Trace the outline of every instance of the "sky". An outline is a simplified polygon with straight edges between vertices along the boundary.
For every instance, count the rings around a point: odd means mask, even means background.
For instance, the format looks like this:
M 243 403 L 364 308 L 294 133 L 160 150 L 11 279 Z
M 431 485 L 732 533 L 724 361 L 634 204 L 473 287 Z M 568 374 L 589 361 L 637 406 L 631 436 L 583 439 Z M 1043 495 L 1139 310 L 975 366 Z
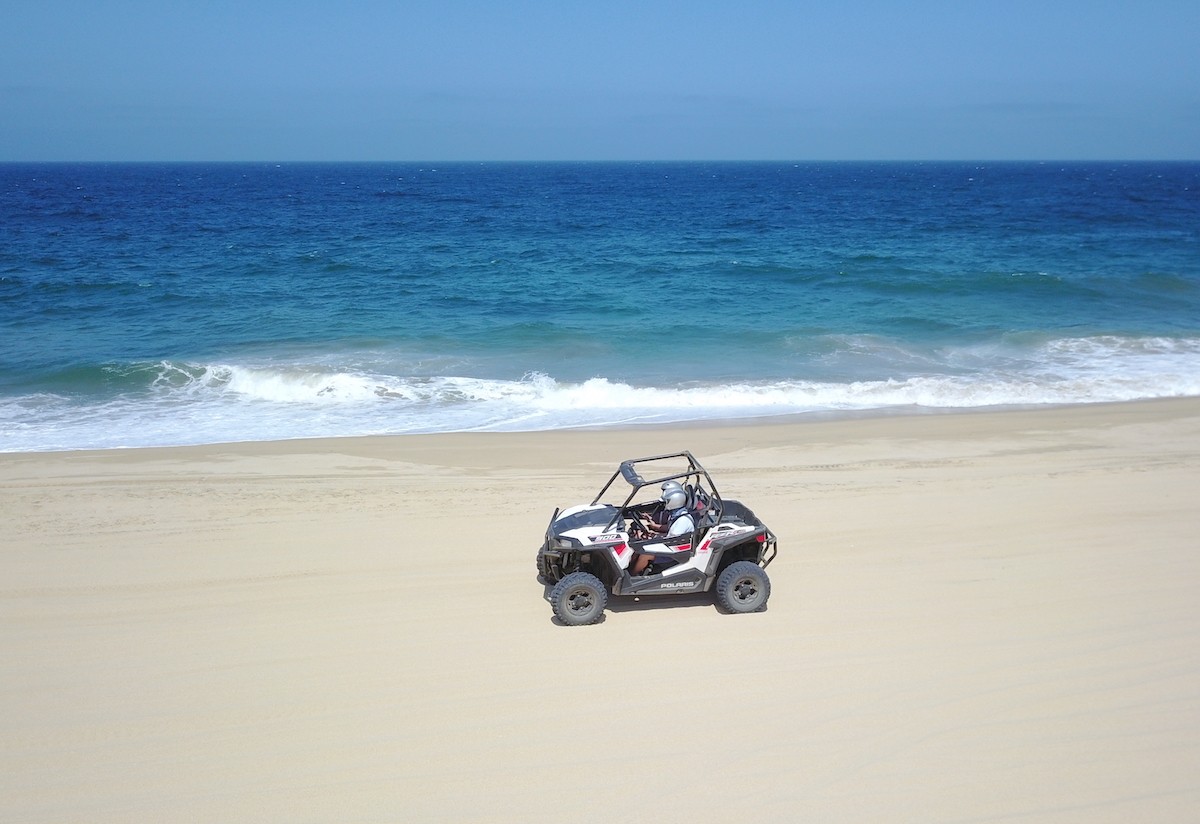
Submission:
M 1200 160 L 1200 1 L 880 0 L 633 1 L 533 0 L 342 0 L 335 2 L 256 0 L 0 0 L 0 161 L 809 160 Z

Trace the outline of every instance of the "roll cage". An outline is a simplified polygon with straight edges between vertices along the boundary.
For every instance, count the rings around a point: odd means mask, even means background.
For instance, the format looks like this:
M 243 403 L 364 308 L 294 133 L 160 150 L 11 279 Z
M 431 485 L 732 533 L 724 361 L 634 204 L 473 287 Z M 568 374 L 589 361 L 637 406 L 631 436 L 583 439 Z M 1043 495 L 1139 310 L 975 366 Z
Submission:
M 678 481 L 688 495 L 687 504 L 698 527 L 719 523 L 724 509 L 724 504 L 716 487 L 709 474 L 690 452 L 683 451 L 623 461 L 590 503 L 594 506 L 600 502 L 620 477 L 632 487 L 605 529 L 611 530 L 617 527 L 627 513 L 635 516 L 649 512 L 659 504 L 657 491 L 665 481 Z M 641 492 L 649 487 L 654 489 L 654 498 L 635 503 Z

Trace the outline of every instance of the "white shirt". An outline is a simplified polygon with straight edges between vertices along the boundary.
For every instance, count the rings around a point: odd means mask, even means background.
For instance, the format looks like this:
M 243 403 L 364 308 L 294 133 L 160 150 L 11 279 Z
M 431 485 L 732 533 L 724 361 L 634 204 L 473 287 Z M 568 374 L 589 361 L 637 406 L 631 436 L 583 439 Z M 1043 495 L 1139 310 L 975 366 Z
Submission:
M 665 537 L 672 537 L 684 534 L 689 533 L 695 530 L 695 523 L 693 518 L 690 513 L 685 513 L 676 518 L 672 512 L 673 520 L 670 521 L 670 525 Z M 679 509 L 674 512 L 679 512 Z

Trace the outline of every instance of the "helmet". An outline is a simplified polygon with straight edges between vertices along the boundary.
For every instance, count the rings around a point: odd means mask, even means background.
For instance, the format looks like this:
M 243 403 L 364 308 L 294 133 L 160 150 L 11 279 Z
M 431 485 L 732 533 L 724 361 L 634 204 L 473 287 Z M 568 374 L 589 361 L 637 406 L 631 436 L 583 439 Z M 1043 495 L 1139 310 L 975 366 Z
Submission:
M 661 499 L 667 509 L 672 510 L 681 508 L 687 506 L 687 494 L 683 487 L 677 482 L 670 481 L 662 484 L 662 490 Z

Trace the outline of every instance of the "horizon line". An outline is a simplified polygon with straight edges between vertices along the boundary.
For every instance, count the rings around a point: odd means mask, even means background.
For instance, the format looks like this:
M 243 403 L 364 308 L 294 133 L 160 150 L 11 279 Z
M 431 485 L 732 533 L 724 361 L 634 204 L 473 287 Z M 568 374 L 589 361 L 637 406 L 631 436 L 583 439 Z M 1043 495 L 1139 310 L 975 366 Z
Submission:
M 385 164 L 392 163 L 415 164 L 666 164 L 742 163 L 749 164 L 886 163 L 920 164 L 959 163 L 1026 163 L 1035 164 L 1058 163 L 1198 163 L 1200 158 L 1124 158 L 1118 157 L 1096 158 L 990 158 L 938 158 L 769 158 L 759 159 L 737 158 L 675 159 L 654 158 L 630 159 L 578 158 L 574 159 L 432 159 L 428 158 L 406 159 L 81 159 L 0 159 L 2 165 L 35 164 L 309 164 Z

